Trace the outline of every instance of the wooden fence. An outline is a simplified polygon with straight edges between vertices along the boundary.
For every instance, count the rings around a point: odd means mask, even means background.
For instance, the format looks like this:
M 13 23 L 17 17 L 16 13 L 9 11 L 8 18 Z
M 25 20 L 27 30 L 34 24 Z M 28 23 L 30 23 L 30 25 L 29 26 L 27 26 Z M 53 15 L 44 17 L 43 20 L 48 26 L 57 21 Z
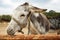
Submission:
M 60 40 L 60 35 L 16 35 L 12 36 L 8 35 L 0 35 L 0 40 L 21 40 L 19 39 L 23 40 L 27 39 L 25 40 L 32 40 L 36 39 L 41 40 Z

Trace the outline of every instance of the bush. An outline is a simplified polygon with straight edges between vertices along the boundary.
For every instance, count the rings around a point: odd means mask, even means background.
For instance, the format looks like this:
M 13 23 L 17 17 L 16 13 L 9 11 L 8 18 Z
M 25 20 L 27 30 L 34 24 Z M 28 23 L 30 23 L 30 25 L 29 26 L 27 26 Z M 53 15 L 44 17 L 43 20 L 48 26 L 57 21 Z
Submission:
M 2 20 L 2 16 L 0 16 L 0 23 Z
M 52 10 L 48 11 L 50 12 L 46 12 L 44 13 L 47 17 L 48 18 L 60 18 L 60 13 L 56 12 Z
M 0 16 L 0 22 L 5 21 L 10 22 L 11 18 L 11 16 L 9 15 L 4 15 Z
M 11 16 L 9 15 L 2 15 L 2 20 L 4 21 L 8 21 L 8 23 L 11 19 Z

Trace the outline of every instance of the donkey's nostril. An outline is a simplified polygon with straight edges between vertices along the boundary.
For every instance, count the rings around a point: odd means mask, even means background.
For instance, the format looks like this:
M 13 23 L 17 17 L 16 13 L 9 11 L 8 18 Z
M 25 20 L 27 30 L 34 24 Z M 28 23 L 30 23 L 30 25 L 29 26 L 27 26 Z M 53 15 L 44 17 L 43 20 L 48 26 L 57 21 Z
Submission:
M 24 17 L 26 15 L 23 14 L 19 17 Z

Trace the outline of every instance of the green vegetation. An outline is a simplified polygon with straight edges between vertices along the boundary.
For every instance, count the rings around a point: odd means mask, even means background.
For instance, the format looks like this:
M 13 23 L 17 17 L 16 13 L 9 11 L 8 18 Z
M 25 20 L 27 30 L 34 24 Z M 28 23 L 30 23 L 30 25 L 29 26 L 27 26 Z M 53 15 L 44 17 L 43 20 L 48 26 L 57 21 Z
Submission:
M 48 12 L 43 13 L 48 17 L 46 18 L 59 18 L 60 17 L 60 13 L 58 12 L 56 12 L 52 10 L 51 10 Z
M 4 15 L 0 16 L 0 22 L 5 21 L 9 22 L 11 20 L 11 16 L 9 15 Z
M 0 23 L 2 19 L 2 16 L 0 16 Z

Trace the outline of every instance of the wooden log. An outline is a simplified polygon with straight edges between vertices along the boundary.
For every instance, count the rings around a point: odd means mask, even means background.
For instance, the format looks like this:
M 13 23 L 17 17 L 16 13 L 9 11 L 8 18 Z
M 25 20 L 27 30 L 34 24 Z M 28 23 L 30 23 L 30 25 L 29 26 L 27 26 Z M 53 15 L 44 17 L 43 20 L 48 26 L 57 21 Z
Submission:
M 8 35 L 0 35 L 0 40 L 21 40 L 19 39 L 23 40 L 26 39 L 31 40 L 35 39 L 44 40 L 60 40 L 60 35 L 16 35 L 12 36 Z

